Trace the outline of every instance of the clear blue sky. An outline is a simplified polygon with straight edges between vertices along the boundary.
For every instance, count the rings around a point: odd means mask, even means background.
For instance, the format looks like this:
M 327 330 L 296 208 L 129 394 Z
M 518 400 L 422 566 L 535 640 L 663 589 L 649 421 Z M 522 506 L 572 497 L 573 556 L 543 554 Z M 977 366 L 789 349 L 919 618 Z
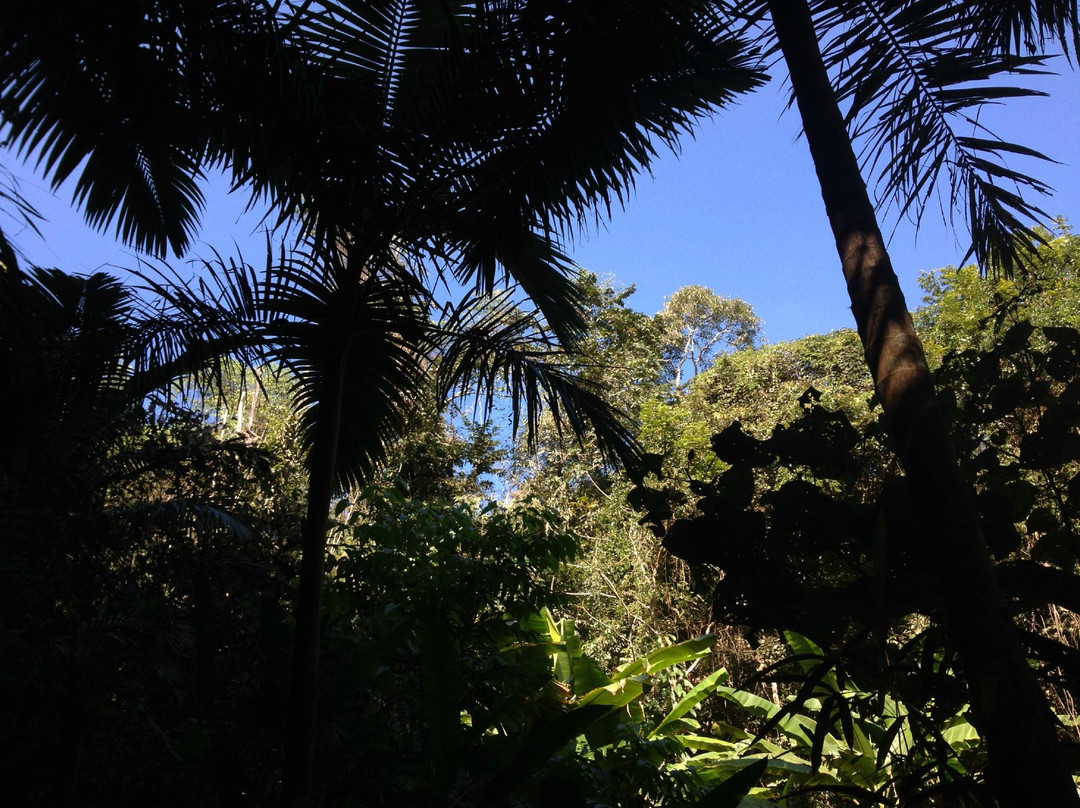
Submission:
M 569 252 L 582 267 L 638 289 L 630 304 L 650 315 L 661 308 L 664 298 L 682 285 L 699 284 L 750 302 L 764 322 L 767 341 L 777 342 L 852 325 L 843 282 L 805 142 L 796 138 L 799 123 L 794 112 L 783 114 L 787 97 L 776 82 L 702 123 L 695 139 L 686 138 L 679 158 L 664 152 L 652 167 L 652 176 L 643 175 L 625 210 L 615 212 L 607 226 L 572 245 Z M 984 119 L 1000 135 L 1044 151 L 1062 164 L 1015 167 L 1030 170 L 1055 188 L 1055 195 L 1040 205 L 1051 215 L 1065 215 L 1080 224 L 1080 76 L 1061 62 L 1062 75 L 1042 80 L 1050 98 L 1023 100 L 994 111 Z M 27 232 L 11 234 L 34 263 L 82 273 L 109 266 L 132 267 L 137 260 L 130 250 L 89 229 L 69 205 L 70 187 L 52 196 L 42 181 L 9 154 L 0 151 L 0 162 L 19 177 L 23 194 L 46 216 L 44 241 Z M 936 209 L 928 213 L 917 238 L 912 226 L 902 222 L 891 239 L 890 251 L 912 308 L 919 304 L 918 272 L 958 262 L 966 250 L 965 233 L 953 234 Z M 229 255 L 238 243 L 249 261 L 259 261 L 263 251 L 258 215 L 243 215 L 244 197 L 225 195 L 220 182 L 208 189 L 209 202 L 197 252 L 209 254 L 208 244 Z M 886 234 L 896 222 L 885 219 Z

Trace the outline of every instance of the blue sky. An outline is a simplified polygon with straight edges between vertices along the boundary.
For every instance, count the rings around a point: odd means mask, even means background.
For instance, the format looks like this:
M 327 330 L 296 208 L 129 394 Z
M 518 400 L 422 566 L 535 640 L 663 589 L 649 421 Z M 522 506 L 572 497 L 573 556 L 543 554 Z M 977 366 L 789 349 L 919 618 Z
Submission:
M 695 139 L 685 138 L 679 157 L 663 151 L 624 208 L 599 231 L 579 238 L 568 250 L 581 267 L 637 289 L 629 304 L 651 315 L 662 307 L 664 298 L 685 284 L 700 284 L 749 302 L 764 320 L 766 340 L 776 342 L 852 325 L 841 273 L 805 142 L 797 138 L 797 115 L 784 112 L 787 96 L 776 81 L 701 125 Z M 1063 75 L 1039 80 L 1050 97 L 1022 100 L 992 111 L 983 120 L 1000 135 L 1043 151 L 1061 164 L 1014 167 L 1030 170 L 1055 188 L 1054 196 L 1040 203 L 1049 214 L 1080 220 L 1080 76 L 1062 62 Z M 46 216 L 43 240 L 28 232 L 11 234 L 33 263 L 83 273 L 103 268 L 135 266 L 138 257 L 108 236 L 91 231 L 69 205 L 70 187 L 50 195 L 44 182 L 8 153 L 0 152 L 0 162 L 20 179 L 22 193 Z M 928 213 L 917 236 L 912 225 L 902 221 L 891 238 L 890 253 L 911 307 L 919 304 L 918 273 L 958 262 L 967 249 L 963 231 L 954 235 L 936 209 Z M 207 191 L 209 202 L 197 252 L 207 255 L 211 246 L 228 255 L 239 245 L 248 260 L 259 261 L 263 248 L 258 215 L 244 214 L 244 197 L 225 195 L 223 183 L 214 183 Z M 886 234 L 896 222 L 884 218 Z
M 767 340 L 776 342 L 853 325 L 844 283 L 805 140 L 797 139 L 799 124 L 795 112 L 784 113 L 787 96 L 776 81 L 733 108 L 724 110 L 703 125 L 696 139 L 685 143 L 680 159 L 663 158 L 638 185 L 636 196 L 604 231 L 571 251 L 581 266 L 638 288 L 630 303 L 642 311 L 655 312 L 674 289 L 693 282 L 750 302 L 764 322 Z M 1060 164 L 1014 164 L 1054 186 L 1056 194 L 1039 205 L 1051 216 L 1063 215 L 1080 223 L 1080 73 L 1072 72 L 1039 80 L 1049 97 L 1024 99 L 994 110 L 982 120 L 1000 135 L 1042 151 Z M 911 308 L 921 303 L 918 273 L 961 262 L 969 244 L 965 231 L 953 232 L 937 207 L 927 212 L 918 234 L 910 223 L 901 222 L 890 239 L 890 254 Z M 887 238 L 897 221 L 885 215 L 882 226 Z

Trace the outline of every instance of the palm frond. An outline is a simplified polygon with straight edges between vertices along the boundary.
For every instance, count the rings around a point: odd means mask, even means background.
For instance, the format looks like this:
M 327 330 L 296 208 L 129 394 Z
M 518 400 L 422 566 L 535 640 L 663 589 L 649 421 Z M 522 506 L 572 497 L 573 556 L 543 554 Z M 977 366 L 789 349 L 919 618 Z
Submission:
M 527 443 L 534 446 L 541 414 L 547 408 L 559 432 L 567 425 L 578 441 L 593 435 L 605 459 L 622 463 L 631 471 L 641 465 L 642 453 L 628 418 L 605 401 L 602 388 L 575 375 L 564 354 L 558 350 L 535 312 L 522 311 L 509 292 L 468 298 L 445 312 L 435 331 L 440 359 L 436 381 L 437 395 L 442 399 L 474 395 L 484 418 L 490 415 L 498 397 L 504 397 L 509 403 L 512 429 L 515 436 L 524 427 Z
M 62 15 L 32 4 L 5 9 L 5 50 L 0 59 L 1 112 L 10 129 L 10 139 L 22 157 L 32 157 L 56 189 L 79 168 L 74 200 L 84 207 L 93 227 L 106 227 L 118 217 L 117 233 L 137 248 L 161 253 L 167 243 L 179 250 L 186 248 L 202 198 L 196 184 L 197 152 L 179 146 L 177 130 L 162 141 L 159 133 L 177 123 L 183 100 L 177 96 L 181 65 L 176 62 L 176 50 L 164 45 L 177 22 L 165 7 L 155 15 L 134 3 L 117 4 L 106 10 L 75 6 Z M 152 128 L 129 117 L 135 108 L 156 124 Z
M 489 214 L 510 209 L 516 215 L 537 215 L 545 231 L 571 233 L 625 202 L 639 172 L 647 171 L 659 144 L 677 151 L 679 137 L 692 133 L 695 122 L 763 82 L 753 49 L 726 34 L 721 22 L 703 3 L 605 2 L 580 3 L 524 3 L 513 26 L 499 33 L 502 41 L 487 50 L 495 55 L 467 67 L 477 73 L 462 106 L 470 119 L 500 135 L 491 148 L 473 155 L 455 154 L 457 163 L 472 167 L 467 203 Z
M 155 472 L 168 473 L 187 466 L 210 468 L 217 466 L 242 467 L 256 470 L 263 475 L 269 475 L 273 457 L 270 452 L 241 438 L 232 438 L 227 440 L 218 440 L 160 444 L 150 443 L 138 446 L 134 451 L 120 451 L 113 456 L 109 465 L 108 474 L 103 483 L 111 485 L 135 480 Z
M 960 211 L 971 235 L 971 252 L 982 269 L 1010 273 L 1029 261 L 1038 236 L 1032 226 L 1049 220 L 1046 213 L 1029 200 L 1031 194 L 1046 195 L 1050 190 L 1040 179 L 1010 165 L 1009 161 L 1050 159 L 1034 150 L 998 137 L 979 120 L 983 109 L 1006 100 L 1044 95 L 1022 83 L 1025 77 L 1045 73 L 1046 59 L 1040 56 L 1019 56 L 974 50 L 970 44 L 977 31 L 966 6 L 928 1 L 860 2 L 847 4 L 817 3 L 816 23 L 825 36 L 823 53 L 831 70 L 838 99 L 847 106 L 848 123 L 854 139 L 862 144 L 861 159 L 876 181 L 878 200 L 894 206 L 896 214 L 918 223 L 936 197 L 950 221 Z
M 639 171 L 647 170 L 659 142 L 676 149 L 678 137 L 691 131 L 695 121 L 763 80 L 742 44 L 724 35 L 707 5 L 693 0 L 571 3 L 537 0 L 475 4 L 399 2 L 342 2 L 322 3 L 300 26 L 325 75 L 322 103 L 351 110 L 347 126 L 323 131 L 321 148 L 298 150 L 336 163 L 300 171 L 336 178 L 305 184 L 311 216 L 364 244 L 393 238 L 399 243 L 429 245 L 437 256 L 448 258 L 459 283 L 486 293 L 511 277 L 536 299 L 553 329 L 570 340 L 580 328 L 572 307 L 555 308 L 569 287 L 559 239 L 624 202 Z M 326 148 L 338 138 L 348 138 L 347 148 Z
M 260 145 L 267 165 L 269 110 L 286 108 L 297 119 L 305 99 L 295 50 L 279 33 L 280 22 L 267 4 L 229 0 L 212 3 L 162 3 L 128 0 L 95 7 L 77 3 L 60 14 L 49 4 L 15 4 L 4 8 L 4 49 L 0 50 L 0 119 L 7 127 L 7 139 L 23 159 L 31 160 L 56 188 L 77 173 L 73 201 L 83 209 L 90 224 L 99 229 L 115 227 L 116 235 L 135 248 L 160 257 L 170 250 L 181 256 L 190 246 L 204 202 L 200 184 L 205 166 L 228 162 L 242 174 Z M 262 192 L 282 178 L 265 167 Z M 281 166 L 282 155 L 274 154 L 274 166 Z
M 42 219 L 40 212 L 22 195 L 17 178 L 5 167 L 0 166 L 0 216 L 7 217 L 14 221 L 19 230 L 29 230 L 38 236 L 42 235 L 36 223 Z M 9 270 L 14 275 L 18 270 L 18 260 L 21 255 L 20 249 L 9 238 L 3 227 L 0 227 L 0 275 Z
M 126 507 L 121 515 L 127 521 L 139 525 L 144 529 L 183 532 L 182 528 L 189 528 L 204 536 L 216 532 L 221 532 L 235 539 L 248 540 L 253 538 L 251 527 L 240 517 L 224 507 L 193 497 L 173 497 L 150 503 Z
M 261 275 L 240 256 L 226 258 L 215 251 L 214 258 L 200 262 L 200 271 L 195 278 L 186 279 L 167 263 L 143 261 L 133 274 L 140 280 L 139 290 L 143 292 L 137 319 L 138 348 L 133 358 L 132 396 L 140 397 L 161 389 L 180 379 L 201 389 L 220 389 L 226 363 L 235 360 L 244 368 L 255 369 L 265 362 L 266 319 L 264 298 L 272 269 L 272 254 L 268 245 L 267 265 Z
M 0 306 L 0 374 L 20 394 L 3 398 L 0 410 L 7 421 L 21 425 L 6 441 L 0 477 L 13 484 L 49 491 L 53 495 L 78 495 L 86 491 L 85 483 L 99 477 L 102 463 L 119 435 L 127 428 L 140 402 L 126 397 L 137 341 L 132 321 L 135 302 L 129 291 L 103 272 L 81 279 L 56 270 L 37 269 L 27 275 L 16 269 L 3 273 L 4 293 Z
M 1045 52 L 1047 43 L 1056 42 L 1067 53 L 1080 53 L 1080 18 L 1076 0 L 971 0 L 957 3 L 971 19 L 980 21 L 972 43 L 979 49 L 1013 54 Z
M 289 370 L 294 379 L 293 398 L 309 448 L 312 444 L 319 415 L 339 399 L 341 414 L 335 475 L 341 488 L 363 481 L 381 464 L 404 425 L 413 396 L 420 387 L 432 360 L 426 351 L 428 322 L 426 292 L 410 274 L 399 271 L 397 265 L 349 267 L 349 262 L 363 259 L 345 253 L 329 256 L 323 251 L 293 253 L 272 280 L 266 304 L 272 316 L 268 335 L 274 360 Z
M 494 218 L 482 215 L 459 222 L 455 235 L 462 240 L 447 249 L 453 257 L 452 271 L 459 283 L 468 286 L 470 280 L 480 296 L 496 294 L 497 279 L 513 276 L 523 293 L 541 310 L 552 333 L 569 348 L 584 334 L 586 327 L 581 293 L 574 280 L 574 267 L 568 258 L 553 245 L 551 238 L 538 234 L 534 228 L 525 226 L 512 215 L 508 218 L 495 214 Z
M 45 321 L 37 323 L 27 336 L 34 344 L 27 346 L 36 357 L 43 384 L 50 384 L 56 410 L 53 414 L 58 422 L 82 421 L 89 416 L 105 424 L 128 408 L 121 393 L 131 375 L 130 363 L 135 351 L 136 339 L 131 317 L 136 304 L 132 295 L 115 278 L 99 272 L 84 278 L 72 276 L 55 269 L 35 269 L 32 274 L 39 292 L 49 296 L 39 300 L 36 314 Z
M 432 196 L 455 206 L 462 224 L 473 237 L 483 236 L 474 222 L 498 222 L 488 237 L 487 254 L 513 254 L 506 246 L 511 238 L 537 232 L 550 240 L 559 234 L 568 236 L 625 202 L 639 172 L 647 171 L 659 143 L 675 149 L 680 136 L 692 132 L 693 123 L 763 81 L 751 51 L 719 30 L 719 22 L 698 3 L 606 2 L 571 3 L 525 2 L 500 5 L 501 15 L 477 22 L 470 48 L 445 53 L 442 66 L 431 78 L 434 96 L 454 99 L 453 104 L 412 109 L 418 124 L 434 134 Z M 463 274 L 476 273 L 480 290 L 491 289 L 491 261 L 467 264 Z

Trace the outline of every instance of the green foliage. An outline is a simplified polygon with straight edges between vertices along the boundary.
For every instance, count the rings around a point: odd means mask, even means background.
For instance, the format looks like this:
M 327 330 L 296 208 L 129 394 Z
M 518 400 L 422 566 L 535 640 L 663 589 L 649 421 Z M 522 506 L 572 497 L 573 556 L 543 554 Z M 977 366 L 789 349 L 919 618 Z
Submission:
M 576 538 L 557 528 L 552 513 L 528 506 L 507 510 L 491 505 L 480 512 L 465 504 L 436 505 L 367 490 L 358 505 L 339 502 L 339 528 L 335 531 L 326 597 L 329 621 L 325 633 L 327 668 L 323 697 L 327 755 L 319 763 L 330 789 L 349 789 L 352 778 L 371 777 L 364 804 L 394 804 L 442 795 L 470 801 L 511 758 L 523 733 L 551 712 L 553 702 L 539 697 L 550 677 L 545 654 L 530 656 L 514 649 L 533 639 L 526 618 L 556 598 L 548 589 L 551 574 L 576 552 Z M 386 731 L 367 731 L 374 721 Z
M 682 287 L 667 299 L 663 309 L 655 318 L 665 342 L 662 351 L 666 376 L 671 379 L 676 389 L 683 387 L 684 366 L 689 363 L 692 377 L 705 370 L 718 351 L 725 347 L 735 349 L 752 347 L 759 338 L 761 323 L 748 303 L 738 299 L 721 297 L 708 288 L 694 285 Z
M 395 804 L 449 799 L 464 804 L 540 804 L 558 794 L 571 804 L 792 804 L 826 791 L 831 799 L 908 804 L 949 795 L 980 805 L 984 748 L 967 709 L 961 674 L 935 621 L 939 603 L 905 548 L 917 531 L 887 443 L 865 400 L 857 342 L 846 332 L 721 356 L 677 398 L 661 380 L 654 320 L 626 309 L 626 295 L 595 288 L 603 334 L 582 374 L 610 365 L 626 370 L 624 398 L 643 417 L 642 441 L 668 452 L 665 479 L 636 489 L 587 450 L 552 441 L 529 486 L 546 494 L 545 506 L 480 507 L 480 478 L 499 458 L 490 436 L 470 444 L 448 430 L 432 408 L 416 411 L 384 493 L 371 488 L 336 504 L 326 609 L 319 780 L 329 803 Z M 285 373 L 222 368 L 223 401 L 208 399 L 210 419 L 183 409 L 180 398 L 116 399 L 107 357 L 76 387 L 89 392 L 76 423 L 101 427 L 69 446 L 86 461 L 67 477 L 67 500 L 36 500 L 28 519 L 13 464 L 5 469 L 3 569 L 14 585 L 4 590 L 5 713 L 15 729 L 3 752 L 19 775 L 11 788 L 34 802 L 71 790 L 106 806 L 140 792 L 165 805 L 261 803 L 273 799 L 278 784 L 264 775 L 276 756 L 277 727 L 263 718 L 284 694 L 296 531 L 305 478 Z M 1037 671 L 1067 718 L 1077 691 L 1076 624 L 1079 453 L 1075 433 L 1080 337 L 1062 300 L 1074 275 L 1057 264 L 1018 305 L 1012 297 L 983 325 L 982 350 L 956 350 L 941 363 L 938 382 L 950 385 L 957 443 L 977 487 L 983 524 Z M 109 304 L 92 332 L 71 331 L 41 354 L 7 354 L 13 377 L 26 378 L 27 417 L 53 418 L 56 372 L 36 379 L 29 366 L 59 361 L 97 334 L 105 358 L 139 322 Z M 669 549 L 697 563 L 685 564 L 658 547 L 629 504 L 648 508 Z M 701 635 L 710 597 L 720 621 L 720 656 Z M 996 283 L 942 275 L 946 309 L 957 285 Z M 768 644 L 783 630 L 790 656 Z M 584 538 L 561 527 L 566 521 L 589 528 Z M 1044 312 L 1043 326 L 1019 318 L 1026 312 Z M 619 366 L 620 339 L 636 341 Z M 762 648 L 747 647 L 736 625 Z M 730 421 L 741 412 L 754 427 Z
M 285 669 L 285 573 L 292 561 L 280 544 L 293 536 L 299 501 L 286 499 L 280 491 L 297 490 L 287 467 L 276 467 L 266 453 L 239 440 L 222 440 L 196 416 L 170 408 L 159 425 L 133 425 L 108 455 L 107 476 L 96 480 L 92 499 L 60 499 L 36 504 L 32 519 L 22 519 L 26 502 L 11 502 L 11 488 L 3 488 L 4 531 L 0 562 L 6 582 L 0 602 L 5 668 L 0 709 L 8 728 L 2 746 L 11 798 L 31 804 L 63 803 L 74 795 L 98 805 L 125 805 L 135 793 L 164 805 L 227 802 L 271 794 L 274 784 L 265 782 L 265 750 L 273 741 L 273 726 L 258 718 L 279 698 Z
M 750 695 L 733 697 L 747 708 L 757 704 L 763 723 L 751 740 L 737 732 L 720 732 L 721 745 L 700 742 L 723 759 L 763 751 L 780 757 L 790 768 L 776 791 L 811 788 L 905 804 L 949 782 L 977 794 L 978 749 L 959 760 L 960 750 L 942 743 L 943 732 L 957 725 L 965 708 L 963 685 L 941 633 L 925 620 L 937 615 L 940 605 L 923 571 L 911 563 L 911 541 L 918 541 L 919 529 L 894 463 L 881 466 L 878 459 L 888 456 L 876 429 L 860 435 L 842 413 L 824 408 L 813 394 L 803 397 L 804 414 L 789 424 L 776 427 L 768 439 L 752 438 L 735 425 L 714 437 L 713 452 L 728 469 L 709 481 L 696 482 L 698 515 L 676 521 L 667 529 L 663 544 L 677 556 L 714 565 L 724 572 L 713 593 L 715 619 L 758 632 L 785 631 L 795 655 L 763 671 L 758 678 L 794 689 L 785 707 Z M 777 746 L 760 741 L 776 728 L 786 739 Z M 902 750 L 892 748 L 901 726 L 910 727 Z
M 1076 326 L 1080 300 L 1080 237 L 1074 236 L 1064 219 L 1058 219 L 1056 233 L 1039 231 L 1046 244 L 1040 247 L 1026 272 L 1011 278 L 982 278 L 975 267 L 947 268 L 923 274 L 919 281 L 925 293 L 924 306 L 915 313 L 915 321 L 932 365 L 938 365 L 946 352 L 972 349 L 986 351 L 993 349 L 995 334 L 1011 325 L 1026 321 L 1038 326 Z
M 576 594 L 575 614 L 588 629 L 587 646 L 596 657 L 610 666 L 647 651 L 650 647 L 698 635 L 707 629 L 703 595 L 709 588 L 690 570 L 657 548 L 651 532 L 641 526 L 626 498 L 631 486 L 627 475 L 608 466 L 589 445 L 574 444 L 547 430 L 537 453 L 519 454 L 516 460 L 516 489 L 556 506 L 584 538 L 585 559 L 565 572 L 564 588 Z M 680 403 L 685 393 L 675 389 L 674 356 L 692 342 L 701 371 L 719 346 L 752 342 L 759 324 L 747 303 L 723 298 L 702 287 L 687 287 L 675 293 L 664 310 L 652 318 L 629 307 L 632 289 L 619 289 L 585 272 L 581 276 L 591 326 L 571 365 L 582 378 L 603 383 L 608 395 L 638 422 L 638 441 L 651 454 L 653 469 L 658 470 L 660 453 L 682 454 L 708 446 L 709 428 L 693 409 Z
M 737 419 L 750 434 L 765 435 L 772 427 L 796 417 L 800 411 L 799 398 L 810 385 L 822 393 L 822 401 L 830 406 L 840 408 L 857 424 L 869 418 L 867 400 L 874 390 L 857 334 L 849 329 L 823 335 L 813 335 L 795 341 L 736 352 L 719 357 L 712 367 L 695 380 L 687 395 L 687 409 L 704 416 L 710 432 L 719 431 Z
M 572 619 L 555 622 L 549 612 L 544 612 L 556 679 L 565 683 L 571 717 L 588 710 L 592 711 L 570 754 L 554 759 L 548 778 L 581 782 L 574 794 L 587 795 L 592 805 L 737 805 L 756 784 L 763 770 L 753 766 L 741 775 L 730 771 L 719 774 L 690 755 L 694 737 L 685 733 L 699 726 L 692 716 L 698 705 L 727 679 L 727 672 L 721 668 L 674 699 L 667 710 L 657 711 L 657 674 L 666 671 L 678 674 L 680 683 L 687 683 L 680 665 L 703 660 L 713 654 L 716 636 L 709 634 L 656 649 L 613 670 L 609 676 L 603 673 L 598 663 L 582 652 Z
M 911 512 L 879 428 L 864 407 L 849 334 L 725 357 L 706 375 L 716 344 L 753 345 L 758 324 L 748 306 L 696 287 L 677 291 L 657 319 L 628 311 L 624 293 L 572 279 L 558 241 L 629 191 L 655 148 L 763 77 L 708 3 L 586 3 L 580 4 L 124 3 L 62 16 L 34 3 L 7 10 L 0 113 L 14 143 L 58 185 L 71 176 L 89 221 L 157 254 L 189 244 L 203 200 L 196 183 L 206 165 L 228 165 L 236 184 L 304 223 L 302 250 L 255 270 L 218 260 L 199 287 L 160 282 L 161 307 L 146 307 L 109 277 L 20 272 L 10 245 L 0 243 L 0 374 L 15 392 L 2 414 L 12 433 L 0 472 L 3 763 L 10 796 L 27 803 L 264 804 L 276 796 L 280 729 L 271 718 L 284 690 L 300 493 L 307 489 L 303 628 L 297 670 L 317 671 L 320 624 L 326 622 L 319 798 L 330 804 L 490 804 L 496 800 L 739 805 L 761 779 L 873 798 L 892 788 L 900 802 L 978 774 L 979 744 L 966 721 L 953 658 L 933 623 L 939 606 L 905 553 Z M 1076 692 L 1076 645 L 1046 630 L 1056 607 L 1075 608 L 1079 397 L 1073 242 L 1057 240 L 1039 280 L 1058 293 L 1041 297 L 1022 283 L 989 294 L 962 273 L 929 281 L 942 302 L 929 328 L 999 326 L 941 363 L 954 388 L 959 437 L 1007 588 L 1028 620 L 1031 655 L 1063 703 Z M 836 90 L 884 166 L 883 189 L 915 213 L 947 164 L 954 198 L 968 199 L 977 256 L 1007 269 L 1034 243 L 1013 240 L 1013 225 L 1036 210 L 991 179 L 1042 188 L 992 157 L 1035 152 L 1000 140 L 956 136 L 948 118 L 1027 91 L 969 82 L 1043 62 L 1006 53 L 959 5 L 911 26 L 906 3 L 866 10 L 815 3 L 830 65 L 863 64 L 840 79 Z M 786 628 L 796 665 L 767 672 L 796 691 L 784 706 L 728 686 L 720 669 L 689 687 L 677 665 L 703 660 L 712 641 L 689 629 L 717 576 L 658 552 L 626 503 L 647 507 L 670 549 L 725 568 L 714 594 L 718 612 L 758 629 Z M 497 453 L 484 426 L 467 447 L 438 418 L 442 398 L 478 388 L 511 391 L 511 419 L 542 447 L 528 486 L 549 508 L 475 506 Z M 586 381 L 614 380 L 617 404 L 642 420 L 649 448 L 671 454 L 662 488 L 634 488 L 604 460 L 637 456 L 635 439 Z M 610 597 L 625 633 L 604 617 L 604 662 L 591 661 L 571 619 L 553 619 L 558 580 L 581 582 L 577 615 Z M 330 581 L 320 613 L 326 506 L 333 484 L 373 478 L 396 446 L 395 491 L 336 505 Z M 228 415 L 210 424 L 163 388 L 193 371 L 235 385 Z M 783 733 L 787 745 L 737 729 L 694 727 L 692 714 L 712 692 L 762 716 L 757 735 Z M 228 354 L 289 385 L 298 418 L 259 402 L 245 376 L 221 365 Z M 436 322 L 427 268 L 450 273 L 470 295 Z M 1040 20 L 1003 20 L 1018 39 L 1076 28 L 1076 15 L 1039 8 Z M 601 447 L 572 447 L 536 420 L 542 399 Z M 286 747 L 294 798 L 307 799 L 304 740 Z M 577 579 L 564 574 L 578 546 L 550 509 L 589 534 Z M 583 300 L 598 326 L 576 357 L 552 356 L 555 338 L 572 348 L 584 331 Z M 513 277 L 543 315 L 523 312 L 496 284 Z M 308 697 L 290 741 L 314 721 L 315 680 L 297 690 Z M 666 702 L 645 699 L 661 675 L 677 685 Z M 427 407 L 421 382 L 436 372 L 436 406 Z M 687 361 L 699 376 L 684 396 L 680 372 Z M 603 552 L 623 565 L 590 569 Z M 971 299 L 994 305 L 973 316 Z
M 881 424 L 863 407 L 855 420 L 812 387 L 799 398 L 797 416 L 789 420 L 768 411 L 756 424 L 775 418 L 771 430 L 744 431 L 737 420 L 712 438 L 713 471 L 692 481 L 697 513 L 680 519 L 660 489 L 636 497 L 669 550 L 680 557 L 717 566 L 724 574 L 713 593 L 714 618 L 757 632 L 785 631 L 793 655 L 764 670 L 758 678 L 790 689 L 783 707 L 740 695 L 743 705 L 757 704 L 765 721 L 751 738 L 723 730 L 715 750 L 722 758 L 745 754 L 774 731 L 785 739 L 772 753 L 790 755 L 800 768 L 782 781 L 785 789 L 824 789 L 853 798 L 903 805 L 950 793 L 972 805 L 989 804 L 981 786 L 985 752 L 966 705 L 963 675 L 939 626 L 942 605 L 933 583 L 913 561 L 922 533 Z M 971 271 L 945 271 L 931 278 L 935 299 L 921 315 L 934 334 L 949 335 L 958 347 L 942 359 L 936 381 L 946 389 L 961 466 L 975 485 L 981 527 L 997 564 L 998 578 L 1019 620 L 1028 656 L 1067 726 L 1075 724 L 1073 703 L 1078 692 L 1075 611 L 1080 537 L 1075 487 L 1080 471 L 1080 443 L 1074 427 L 1080 418 L 1080 308 L 1058 304 L 1072 293 L 1076 267 L 1060 263 L 1074 252 L 1071 236 L 1042 249 L 1044 273 L 1008 282 L 981 279 Z M 737 356 L 723 358 L 701 381 L 707 384 Z
M 419 396 L 416 409 L 409 415 L 403 434 L 393 445 L 389 460 L 379 474 L 380 484 L 397 486 L 408 498 L 429 503 L 448 504 L 456 502 L 469 502 L 476 504 L 492 499 L 507 451 L 499 440 L 496 426 L 489 421 L 475 421 L 460 417 L 456 427 L 429 397 Z
M 547 804 L 553 790 L 575 805 L 669 805 L 704 794 L 708 788 L 683 761 L 683 747 L 673 736 L 706 692 L 693 690 L 658 720 L 653 718 L 658 673 L 682 676 L 681 665 L 710 655 L 716 638 L 708 636 L 657 649 L 608 673 L 583 651 L 573 618 L 556 620 L 552 613 L 565 599 L 550 589 L 552 576 L 579 552 L 577 537 L 561 529 L 553 512 L 531 505 L 475 509 L 463 503 L 436 505 L 402 498 L 401 493 L 366 490 L 359 499 L 338 502 L 332 567 L 327 588 L 327 668 L 323 707 L 327 715 L 321 777 L 337 798 L 361 799 L 353 784 L 364 778 L 363 804 L 371 805 L 451 801 L 456 804 Z M 384 731 L 367 731 L 375 721 Z
M 963 714 L 948 718 L 939 726 L 890 695 L 860 689 L 847 674 L 838 658 L 828 655 L 806 638 L 790 630 L 784 636 L 792 656 L 762 673 L 791 685 L 793 695 L 772 701 L 726 684 L 726 674 L 703 681 L 696 690 L 717 696 L 736 706 L 736 725 L 715 723 L 678 738 L 691 755 L 685 761 L 706 779 L 740 771 L 755 761 L 760 768 L 760 782 L 752 793 L 758 805 L 789 805 L 812 794 L 826 795 L 849 805 L 916 805 L 939 799 L 960 799 L 955 804 L 981 805 L 978 787 L 971 782 L 968 766 L 982 764 L 979 735 Z

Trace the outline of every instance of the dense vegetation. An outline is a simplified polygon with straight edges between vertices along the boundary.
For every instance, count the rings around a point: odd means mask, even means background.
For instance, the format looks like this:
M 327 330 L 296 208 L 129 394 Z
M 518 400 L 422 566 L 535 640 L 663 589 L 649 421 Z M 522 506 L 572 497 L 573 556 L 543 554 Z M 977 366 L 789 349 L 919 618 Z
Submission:
M 325 606 L 318 782 L 328 804 L 560 802 L 620 805 L 685 803 L 726 784 L 764 804 L 792 793 L 786 804 L 991 804 L 981 785 L 985 754 L 932 586 L 905 546 L 919 532 L 852 333 L 838 332 L 778 345 L 732 345 L 680 382 L 674 348 L 688 330 L 757 334 L 750 307 L 691 290 L 727 315 L 693 322 L 671 304 L 653 318 L 629 308 L 630 293 L 584 275 L 594 325 L 574 371 L 586 378 L 605 368 L 615 399 L 638 416 L 642 443 L 664 463 L 643 487 L 608 465 L 597 451 L 542 422 L 538 451 L 506 450 L 486 429 L 430 411 L 414 418 L 381 479 L 334 502 Z M 20 423 L 37 426 L 12 437 L 4 466 L 5 716 L 10 788 L 28 802 L 128 803 L 137 795 L 165 804 L 262 804 L 274 800 L 288 672 L 290 609 L 298 562 L 296 533 L 305 490 L 299 420 L 287 407 L 288 373 L 264 368 L 257 381 L 231 365 L 219 399 L 122 392 L 108 376 L 132 332 L 147 326 L 131 293 L 103 276 L 82 280 L 52 271 L 22 278 L 5 322 L 6 377 L 18 381 Z M 975 483 L 982 521 L 1028 652 L 1065 728 L 1076 738 L 1079 448 L 1080 240 L 1065 231 L 1049 241 L 1036 273 L 1011 283 L 981 278 L 971 267 L 926 275 L 927 304 L 916 313 L 951 401 L 963 466 Z
M 198 225 L 205 171 L 220 168 L 276 222 L 261 269 L 217 255 L 189 282 L 164 265 L 144 266 L 133 284 L 28 265 L 0 232 L 0 375 L 9 386 L 0 415 L 11 427 L 0 467 L 0 638 L 5 796 L 22 804 L 547 805 L 1075 805 L 1080 421 L 1078 239 L 1029 228 L 1040 213 L 1016 191 L 1044 189 L 1002 158 L 1041 155 L 973 128 L 982 105 L 1031 92 L 1007 82 L 1043 65 L 1048 48 L 1080 45 L 1076 4 L 762 2 L 502 0 L 476 4 L 129 1 L 57 16 L 44 3 L 6 7 L 0 67 L 0 118 L 7 140 L 57 186 L 71 176 L 87 220 L 156 257 L 187 249 Z M 576 270 L 561 242 L 624 199 L 660 144 L 673 148 L 695 121 L 763 82 L 768 65 L 787 67 L 852 302 L 857 330 L 764 346 L 752 307 L 699 286 L 676 289 L 655 317 L 631 310 L 627 291 Z M 911 318 L 892 269 L 862 172 L 877 170 L 883 192 L 916 218 L 938 184 L 965 212 L 979 266 L 927 276 L 927 305 Z M 34 211 L 5 185 L 3 211 L 33 225 Z

